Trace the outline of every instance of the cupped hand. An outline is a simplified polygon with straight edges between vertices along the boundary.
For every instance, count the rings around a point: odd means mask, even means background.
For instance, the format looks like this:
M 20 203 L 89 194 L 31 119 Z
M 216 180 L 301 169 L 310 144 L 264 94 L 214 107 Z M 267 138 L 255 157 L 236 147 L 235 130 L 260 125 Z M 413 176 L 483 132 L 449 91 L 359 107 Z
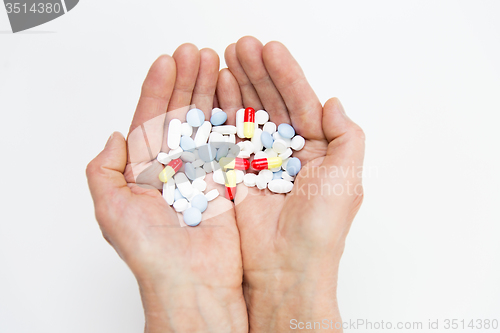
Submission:
M 281 43 L 271 42 L 264 46 L 254 37 L 245 37 L 226 48 L 225 57 L 229 70 L 222 70 L 219 82 L 227 93 L 218 97 L 222 109 L 238 109 L 244 107 L 267 110 L 273 123 L 290 123 L 298 133 L 306 139 L 305 147 L 294 155 L 301 160 L 303 167 L 296 178 L 293 190 L 287 196 L 238 185 L 235 203 L 237 223 L 240 232 L 244 274 L 244 292 L 249 314 L 250 331 L 255 332 L 288 332 L 293 326 L 293 322 L 330 321 L 329 328 L 335 330 L 335 323 L 340 321 L 336 297 L 337 275 L 339 263 L 350 226 L 363 200 L 361 176 L 364 153 L 364 132 L 347 117 L 338 99 L 332 97 L 323 107 L 306 79 L 299 65 Z
M 184 120 L 190 105 L 194 105 L 209 116 L 214 104 L 219 68 L 219 59 L 216 53 L 209 49 L 198 50 L 194 45 L 184 44 L 177 49 L 173 56 L 162 56 L 154 62 L 144 82 L 139 102 L 132 123 L 127 141 L 118 133 L 114 133 L 103 150 L 87 167 L 87 176 L 95 207 L 96 217 L 104 236 L 130 268 L 138 280 L 146 318 L 146 332 L 247 332 L 247 314 L 242 292 L 242 267 L 239 235 L 236 225 L 233 204 L 222 196 L 212 201 L 203 215 L 203 222 L 197 228 L 183 227 L 182 219 L 166 202 L 158 189 L 162 188 L 157 176 L 163 167 L 155 158 L 160 151 L 169 152 L 165 139 L 169 120 L 175 117 Z M 206 178 L 209 190 L 217 187 L 208 174 Z

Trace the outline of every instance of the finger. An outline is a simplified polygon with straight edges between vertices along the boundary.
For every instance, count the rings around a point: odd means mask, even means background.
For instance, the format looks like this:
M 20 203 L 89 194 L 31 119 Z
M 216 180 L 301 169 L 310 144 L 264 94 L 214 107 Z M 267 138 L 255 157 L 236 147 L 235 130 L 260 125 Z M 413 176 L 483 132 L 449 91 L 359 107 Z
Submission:
M 168 105 L 167 111 L 175 110 L 189 105 L 191 100 L 197 78 L 200 65 L 200 53 L 196 46 L 192 44 L 187 43 L 178 47 L 173 55 L 176 65 L 177 74 L 174 88 L 170 102 Z
M 329 143 L 327 151 L 327 155 L 323 161 L 323 165 L 336 166 L 346 166 L 359 168 L 363 165 L 365 142 L 365 137 L 364 133 L 360 127 L 347 117 L 343 107 L 338 98 L 331 98 L 325 104 L 323 114 L 323 130 Z
M 316 95 L 307 81 L 303 72 L 299 65 L 284 45 L 278 42 L 270 42 L 263 47 L 263 57 L 266 68 L 276 87 L 283 98 L 293 125 L 299 134 L 303 136 L 307 139 L 324 139 L 322 128 L 322 106 Z
M 228 114 L 228 118 L 226 123 L 229 125 L 236 125 L 236 111 L 243 108 L 243 103 L 239 85 L 236 79 L 230 71 L 226 68 L 220 71 L 219 76 L 217 83 L 217 99 L 219 103 L 219 107 L 223 110 Z
M 200 50 L 200 65 L 198 75 L 191 100 L 191 104 L 195 105 L 195 107 L 202 110 L 205 114 L 206 119 L 210 119 L 212 109 L 214 104 L 214 97 L 217 84 L 217 80 L 219 72 L 219 58 L 216 52 L 209 48 Z
M 262 55 L 263 47 L 262 43 L 254 37 L 248 36 L 240 39 L 236 45 L 236 51 L 237 57 L 247 76 L 257 92 L 265 110 L 269 113 L 272 121 L 278 124 L 283 123 L 291 123 L 286 106 L 278 90 L 272 80 L 264 64 Z
M 88 164 L 86 172 L 89 186 L 96 210 L 96 215 L 101 214 L 109 205 L 111 201 L 117 201 L 117 195 L 121 193 L 131 193 L 125 180 L 123 173 L 125 169 L 127 158 L 126 143 L 124 138 L 119 132 L 115 132 L 111 136 L 102 152 Z
M 174 59 L 167 55 L 162 55 L 154 62 L 149 71 L 143 84 L 140 98 L 132 122 L 129 133 L 131 133 L 134 129 L 147 121 L 165 113 L 174 87 L 176 76 L 176 67 Z
M 237 57 L 236 52 L 236 44 L 233 43 L 228 46 L 225 51 L 225 60 L 227 65 L 229 69 L 236 79 L 240 87 L 244 107 L 251 107 L 257 110 L 262 109 L 263 106 L 255 89 L 246 74 Z

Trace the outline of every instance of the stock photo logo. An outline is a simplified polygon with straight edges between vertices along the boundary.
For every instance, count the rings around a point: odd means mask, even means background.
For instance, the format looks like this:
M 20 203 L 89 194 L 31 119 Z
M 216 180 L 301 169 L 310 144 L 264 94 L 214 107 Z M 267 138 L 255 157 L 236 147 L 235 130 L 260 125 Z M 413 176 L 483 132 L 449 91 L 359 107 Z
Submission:
M 17 0 L 4 0 L 5 7 L 13 33 L 23 31 L 38 26 L 55 19 L 65 14 L 74 8 L 78 4 L 79 0 L 27 0 L 21 1 Z

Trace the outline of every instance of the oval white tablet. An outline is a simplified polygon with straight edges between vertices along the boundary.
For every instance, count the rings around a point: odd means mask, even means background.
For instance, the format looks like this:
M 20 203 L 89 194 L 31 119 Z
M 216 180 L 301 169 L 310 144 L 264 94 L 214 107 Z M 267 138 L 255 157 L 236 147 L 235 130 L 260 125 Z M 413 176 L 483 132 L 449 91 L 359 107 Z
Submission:
M 170 122 L 169 121 L 167 140 L 167 144 L 170 149 L 175 149 L 179 147 L 181 136 L 181 121 L 178 119 L 173 118 Z
M 209 121 L 205 121 L 198 129 L 196 133 L 194 141 L 197 148 L 207 143 L 212 127 L 211 123 Z
M 163 183 L 163 196 L 166 201 L 169 205 L 172 205 L 174 203 L 175 193 L 175 182 L 173 178 L 170 178 L 167 183 Z
M 219 196 L 219 193 L 217 189 L 212 189 L 212 190 L 206 193 L 205 196 L 206 197 L 208 201 L 212 201 L 213 200 Z
M 245 109 L 239 109 L 236 113 L 236 118 L 237 136 L 240 138 L 245 138 L 244 131 L 244 115 Z
M 212 127 L 212 132 L 215 132 L 228 135 L 231 134 L 236 134 L 237 132 L 237 127 L 232 125 L 222 125 L 220 126 L 216 126 Z
M 185 174 L 181 172 L 179 172 L 174 175 L 175 185 L 176 183 L 177 187 L 181 193 L 185 198 L 190 197 L 193 191 L 193 188 L 190 182 Z
M 243 182 L 246 186 L 251 187 L 252 187 L 256 185 L 256 181 L 257 175 L 252 173 L 248 173 L 244 175 Z
M 298 135 L 296 135 L 292 138 L 291 143 L 291 148 L 296 151 L 300 151 L 304 146 L 305 144 L 305 140 L 302 136 Z
M 157 156 L 157 161 L 163 164 L 168 164 L 171 160 L 171 159 L 168 154 L 164 152 L 160 152 Z
M 187 200 L 188 199 L 183 198 L 174 202 L 173 206 L 176 211 L 178 212 L 182 212 L 188 208 L 189 204 Z
M 271 181 L 270 181 L 268 185 L 268 187 L 271 192 L 278 193 L 287 193 L 291 191 L 293 187 L 293 183 L 289 181 L 282 179 L 275 179 Z

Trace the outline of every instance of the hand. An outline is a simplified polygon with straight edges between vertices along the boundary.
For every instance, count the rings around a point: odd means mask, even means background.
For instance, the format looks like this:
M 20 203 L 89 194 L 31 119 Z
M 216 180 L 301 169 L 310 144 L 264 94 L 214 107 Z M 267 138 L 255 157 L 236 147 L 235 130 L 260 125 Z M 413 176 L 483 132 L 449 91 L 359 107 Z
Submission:
M 289 332 L 292 318 L 303 322 L 328 320 L 340 322 L 336 298 L 337 275 L 339 263 L 350 226 L 362 202 L 361 171 L 364 153 L 364 135 L 361 129 L 347 117 L 338 99 L 334 98 L 327 101 L 323 107 L 308 83 L 300 67 L 285 47 L 277 42 L 271 42 L 264 46 L 253 37 L 244 37 L 226 49 L 225 56 L 229 69 L 221 72 L 219 85 L 224 85 L 224 91 L 232 92 L 218 98 L 222 108 L 238 109 L 244 106 L 267 110 L 273 123 L 290 123 L 306 140 L 305 148 L 293 155 L 301 160 L 303 167 L 296 179 L 293 191 L 286 196 L 239 185 L 235 199 L 237 223 L 240 231 L 244 273 L 244 293 L 247 304 L 251 332 Z
M 160 150 L 168 152 L 163 139 L 166 135 L 165 124 L 174 116 L 184 121 L 189 105 L 194 104 L 208 115 L 213 107 L 219 67 L 219 59 L 216 53 L 209 49 L 199 50 L 191 44 L 184 44 L 177 49 L 173 56 L 162 56 L 155 61 L 146 77 L 127 141 L 118 133 L 113 133 L 103 151 L 86 167 L 89 185 L 95 205 L 96 217 L 104 236 L 130 268 L 138 280 L 146 318 L 146 332 L 247 332 L 248 328 L 246 308 L 242 292 L 242 267 L 239 237 L 234 214 L 233 204 L 222 196 L 212 201 L 203 216 L 203 223 L 196 228 L 180 227 L 181 218 L 166 202 L 158 190 L 158 175 L 162 167 L 155 159 Z M 206 178 L 209 190 L 215 186 L 209 173 Z

